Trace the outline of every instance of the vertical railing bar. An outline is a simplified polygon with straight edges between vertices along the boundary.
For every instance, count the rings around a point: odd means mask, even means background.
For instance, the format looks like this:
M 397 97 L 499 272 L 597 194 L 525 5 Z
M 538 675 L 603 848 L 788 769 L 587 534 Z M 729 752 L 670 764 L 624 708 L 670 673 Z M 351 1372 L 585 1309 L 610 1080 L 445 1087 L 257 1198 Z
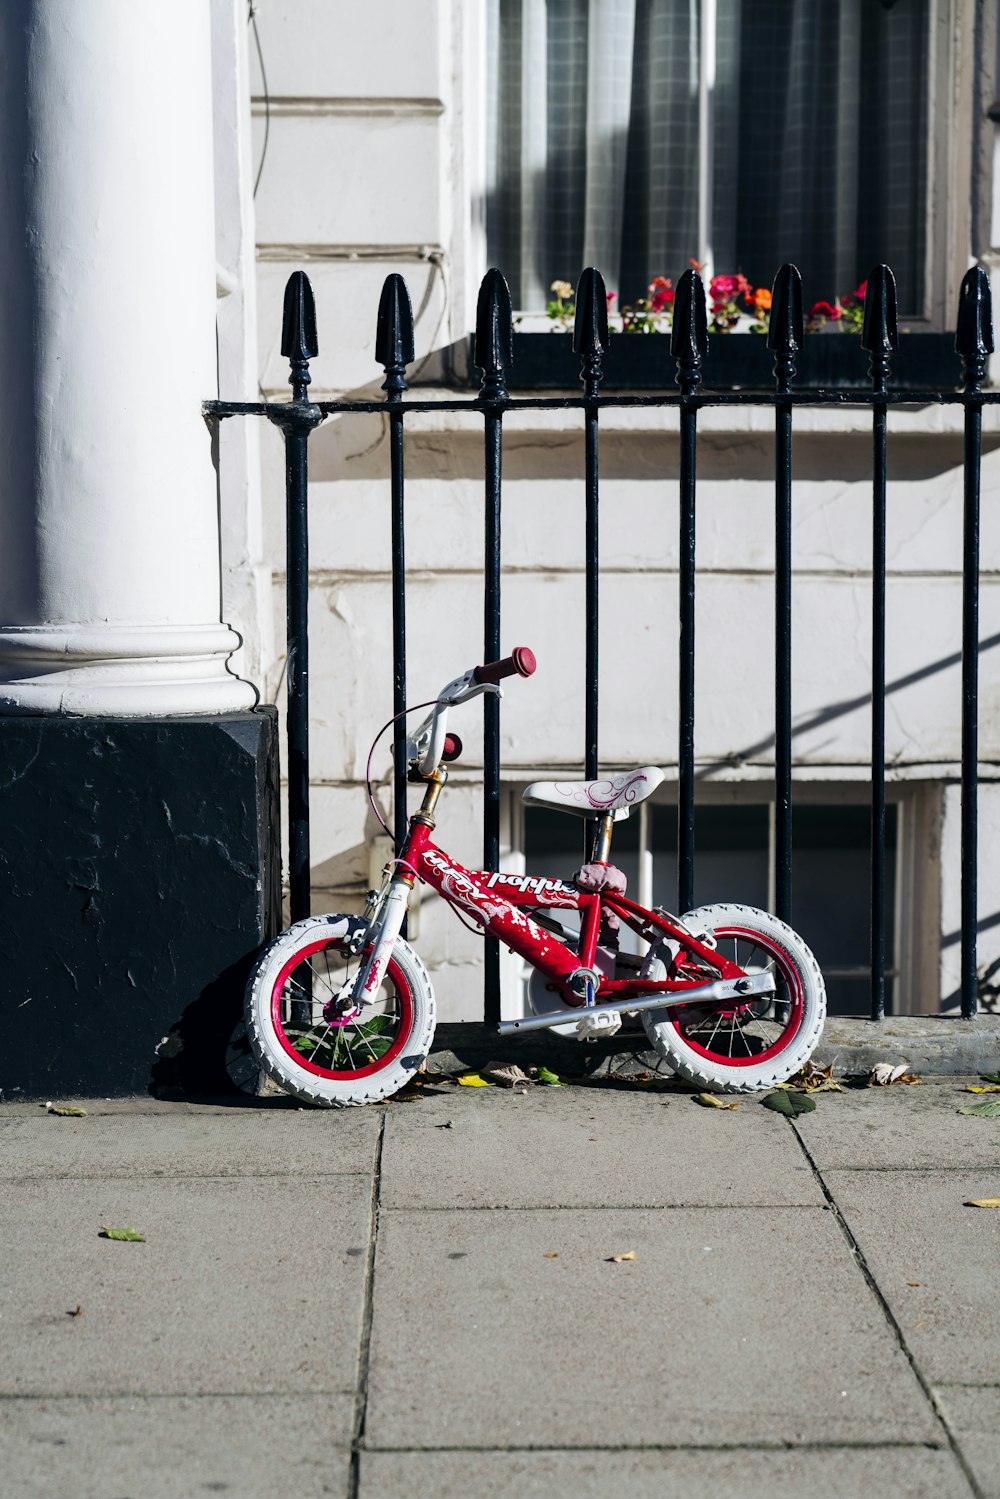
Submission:
M 596 779 L 599 773 L 598 739 L 599 735 L 599 458 L 598 408 L 596 402 L 588 404 L 585 417 L 586 557 L 586 641 L 585 664 L 586 694 L 584 774 L 586 779 Z
M 309 812 L 309 781 L 308 498 L 308 438 L 324 416 L 308 399 L 309 360 L 318 353 L 314 299 L 308 277 L 300 271 L 292 273 L 284 292 L 281 354 L 289 360 L 293 401 L 268 415 L 284 434 L 285 449 L 286 502 L 287 754 L 289 845 L 289 904 L 292 924 L 311 913 L 311 872 Z
M 695 704 L 696 514 L 696 471 L 697 407 L 684 405 L 680 411 L 679 540 L 679 674 L 678 773 L 678 911 L 684 913 L 694 905 L 694 837 L 695 757 L 694 738 Z
M 405 714 L 407 689 L 406 656 L 405 512 L 404 501 L 404 412 L 390 408 L 388 413 L 390 444 L 391 492 L 392 631 L 393 651 L 393 714 L 395 718 L 393 733 L 393 833 L 397 854 L 402 848 L 406 837 L 408 820 L 406 747 L 407 729 Z M 399 400 L 399 395 L 389 394 L 388 401 Z
M 887 389 L 891 352 L 897 345 L 895 282 L 888 266 L 879 265 L 872 269 L 866 284 L 862 346 L 868 350 L 873 397 L 872 622 L 871 797 L 870 956 L 871 981 L 870 1012 L 872 1021 L 882 1021 L 886 1011 L 885 958 L 886 884 L 885 701 L 886 669 L 886 586 Z
M 970 401 L 965 407 L 964 454 L 962 654 L 961 835 L 961 1012 L 964 1019 L 974 1018 L 977 1008 L 978 845 L 978 681 L 979 643 L 980 494 L 982 429 L 982 402 Z M 966 393 L 979 393 L 985 376 L 987 359 L 993 348 L 990 283 L 983 268 L 973 267 L 963 279 L 955 344 L 963 362 L 963 379 Z
M 412 306 L 405 280 L 396 272 L 385 279 L 379 304 L 376 341 L 376 360 L 384 366 L 386 378 L 383 384 L 388 409 L 390 464 L 393 714 L 393 834 L 397 854 L 402 849 L 407 830 L 406 699 L 406 604 L 404 471 L 404 413 L 399 404 L 406 389 L 405 366 L 414 358 L 414 331 Z
M 500 658 L 502 424 L 502 410 L 487 410 L 485 419 L 484 647 L 484 661 L 494 661 Z M 500 700 L 496 695 L 486 694 L 484 698 L 484 867 L 495 872 L 499 866 L 500 829 Z M 494 938 L 486 938 L 484 1012 L 486 1024 L 498 1024 L 500 1017 L 499 945 Z
M 501 624 L 501 509 L 503 408 L 508 398 L 506 373 L 512 361 L 513 323 L 509 289 L 500 271 L 491 268 L 482 282 L 478 303 L 474 360 L 483 375 L 481 398 L 484 408 L 484 659 L 491 662 L 500 658 Z M 500 700 L 489 692 L 484 696 L 484 867 L 495 872 L 499 865 L 500 825 Z M 500 1019 L 500 976 L 499 945 L 495 938 L 486 937 L 484 957 L 484 1017 L 487 1024 L 498 1024 Z
M 791 922 L 792 910 L 792 461 L 793 407 L 789 398 L 796 370 L 795 360 L 803 339 L 801 279 L 797 268 L 788 263 L 780 268 L 773 283 L 768 345 L 774 353 L 774 373 L 777 395 L 775 410 L 775 587 L 774 610 L 775 634 L 775 834 L 775 912 L 782 921 Z
M 683 914 L 694 904 L 695 810 L 695 652 L 697 392 L 702 380 L 702 360 L 707 347 L 707 322 L 704 285 L 694 270 L 684 272 L 676 288 L 670 349 L 677 362 L 676 382 L 681 391 L 679 477 L 679 672 L 678 759 L 678 908 Z
M 599 774 L 599 591 L 600 569 L 599 534 L 599 398 L 604 356 L 608 345 L 607 295 L 603 278 L 597 268 L 589 267 L 582 272 L 576 294 L 573 350 L 581 357 L 580 375 L 586 401 L 584 418 L 585 438 L 585 723 L 584 774 L 586 779 L 596 779 Z M 584 835 L 584 858 L 589 859 L 594 824 L 588 821 Z

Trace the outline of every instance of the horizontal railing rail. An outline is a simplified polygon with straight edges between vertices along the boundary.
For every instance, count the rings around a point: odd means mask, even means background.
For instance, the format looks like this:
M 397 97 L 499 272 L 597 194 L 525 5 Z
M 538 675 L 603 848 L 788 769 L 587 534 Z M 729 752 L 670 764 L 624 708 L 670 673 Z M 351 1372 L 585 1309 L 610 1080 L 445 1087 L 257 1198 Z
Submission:
M 484 439 L 484 660 L 500 657 L 503 418 L 516 412 L 575 410 L 583 413 L 585 561 L 584 775 L 593 779 L 599 772 L 600 506 L 599 413 L 631 408 L 676 408 L 680 442 L 679 485 L 678 909 L 693 905 L 695 850 L 695 538 L 699 412 L 719 407 L 757 407 L 774 410 L 775 578 L 775 903 L 777 916 L 790 920 L 792 899 L 792 530 L 794 413 L 803 406 L 870 408 L 872 419 L 872 577 L 871 860 L 870 965 L 872 1018 L 885 1014 L 886 958 L 886 762 L 885 758 L 886 508 L 889 410 L 925 406 L 957 406 L 964 412 L 963 508 L 961 799 L 961 1014 L 970 1019 L 977 1009 L 979 556 L 983 408 L 1000 403 L 1000 390 L 982 389 L 993 341 L 989 280 L 981 268 L 970 269 L 962 282 L 955 339 L 956 389 L 892 390 L 892 358 L 898 342 L 894 279 L 887 265 L 876 266 L 868 279 L 861 343 L 869 358 L 870 389 L 805 388 L 794 383 L 804 335 L 800 272 L 786 264 L 775 277 L 767 341 L 774 360 L 774 390 L 715 389 L 708 383 L 705 285 L 693 269 L 677 285 L 669 346 L 677 389 L 653 393 L 603 394 L 600 387 L 609 340 L 605 285 L 598 270 L 584 270 L 577 291 L 573 349 L 579 357 L 582 394 L 512 396 L 513 322 L 509 291 L 500 271 L 489 270 L 480 290 L 474 352 L 482 389 L 473 397 L 407 400 L 406 368 L 414 359 L 413 315 L 406 283 L 398 274 L 386 278 L 377 317 L 376 358 L 384 371 L 384 400 L 309 400 L 310 362 L 319 354 L 314 302 L 306 273 L 294 272 L 285 289 L 281 353 L 290 363 L 291 402 L 205 402 L 207 419 L 262 416 L 281 428 L 286 448 L 288 860 L 291 920 L 302 919 L 310 910 L 308 594 L 308 441 L 311 433 L 329 416 L 370 413 L 388 419 L 391 535 L 394 751 L 394 836 L 401 844 L 406 828 L 405 708 L 406 685 L 405 420 L 417 413 L 480 412 Z M 484 701 L 484 868 L 498 868 L 500 834 L 500 703 L 490 694 Z M 499 951 L 488 938 L 485 957 L 485 1019 L 500 1018 Z

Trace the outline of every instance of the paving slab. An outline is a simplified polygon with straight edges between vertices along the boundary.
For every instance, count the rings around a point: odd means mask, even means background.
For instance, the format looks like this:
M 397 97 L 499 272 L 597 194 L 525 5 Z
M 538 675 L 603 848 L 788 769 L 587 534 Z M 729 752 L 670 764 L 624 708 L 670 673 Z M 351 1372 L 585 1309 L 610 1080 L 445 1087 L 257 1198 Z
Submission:
M 89 1114 L 85 1118 L 61 1117 L 36 1110 L 34 1116 L 11 1117 L 0 1124 L 0 1177 L 39 1178 L 226 1177 L 250 1174 L 327 1173 L 372 1173 L 379 1118 L 374 1110 L 311 1110 L 271 1112 L 237 1108 L 226 1114 Z
M 972 1492 L 951 1452 L 921 1447 L 859 1450 L 847 1448 L 815 1450 L 675 1450 L 658 1452 L 600 1451 L 433 1453 L 363 1453 L 360 1468 L 360 1499 L 412 1499 L 413 1494 L 433 1494 L 435 1499 L 467 1499 L 476 1491 L 496 1499 L 662 1499 L 689 1499 L 693 1496 L 737 1496 L 741 1499 L 801 1499 L 805 1491 L 827 1499 L 855 1499 L 866 1493 L 900 1493 L 911 1499 L 970 1499 Z M 881 1474 L 876 1487 L 872 1474 Z
M 4 1454 L 5 1493 L 25 1499 L 172 1499 L 199 1494 L 231 1494 L 242 1499 L 271 1499 L 278 1494 L 310 1499 L 347 1493 L 349 1448 L 336 1443 L 343 1424 L 322 1395 L 295 1396 L 126 1398 L 10 1399 L 0 1401 L 0 1445 Z
M 832 1212 L 812 1208 L 432 1212 L 382 1211 L 376 1262 L 367 1433 L 370 1447 L 573 1446 L 605 1445 L 941 1441 L 941 1427 L 854 1261 Z M 614 1264 L 607 1257 L 632 1250 L 635 1262 Z
M 952 1429 L 957 1435 L 962 1452 L 982 1490 L 984 1499 L 1000 1499 L 1000 1384 L 989 1387 L 939 1386 L 935 1392 L 943 1407 Z
M 420 1104 L 387 1110 L 382 1163 L 381 1202 L 390 1207 L 660 1206 L 666 1204 L 823 1204 L 823 1194 L 795 1137 L 783 1118 L 747 1100 L 731 1111 L 700 1108 L 691 1094 L 621 1091 L 594 1087 L 534 1088 L 525 1094 L 501 1089 L 454 1088 L 430 1096 Z
M 1000 1383 L 1000 1337 L 998 1333 L 997 1275 L 1000 1264 L 1000 1212 L 962 1206 L 967 1199 L 1000 1196 L 1000 1171 L 861 1172 L 832 1170 L 823 1175 L 927 1380 L 931 1383 Z M 978 1120 L 979 1128 L 992 1128 L 998 1121 Z
M 341 1432 L 347 1432 L 357 1367 L 370 1210 L 369 1183 L 361 1176 L 168 1181 L 22 1182 L 6 1187 L 0 1219 L 0 1312 L 4 1355 L 0 1370 L 0 1393 L 28 1395 L 250 1393 L 325 1393 L 344 1397 L 336 1406 Z M 146 1243 L 115 1242 L 98 1237 L 101 1225 L 137 1227 Z
M 820 1168 L 956 1168 L 1000 1166 L 1000 1121 L 961 1115 L 956 1111 L 982 1097 L 963 1091 L 967 1085 L 980 1083 L 976 1075 L 880 1088 L 847 1089 L 842 1093 L 816 1095 L 817 1111 L 800 1117 L 795 1123 Z

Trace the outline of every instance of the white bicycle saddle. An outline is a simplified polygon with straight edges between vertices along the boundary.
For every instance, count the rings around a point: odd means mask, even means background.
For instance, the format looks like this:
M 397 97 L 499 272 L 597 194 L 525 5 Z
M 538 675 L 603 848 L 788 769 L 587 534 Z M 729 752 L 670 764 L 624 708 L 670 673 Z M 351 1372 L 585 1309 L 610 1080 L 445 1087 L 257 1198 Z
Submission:
M 636 770 L 592 781 L 568 782 L 543 781 L 532 783 L 523 792 L 524 803 L 544 806 L 591 818 L 613 812 L 615 820 L 627 819 L 631 807 L 648 798 L 664 779 L 664 772 L 657 767 L 647 766 Z

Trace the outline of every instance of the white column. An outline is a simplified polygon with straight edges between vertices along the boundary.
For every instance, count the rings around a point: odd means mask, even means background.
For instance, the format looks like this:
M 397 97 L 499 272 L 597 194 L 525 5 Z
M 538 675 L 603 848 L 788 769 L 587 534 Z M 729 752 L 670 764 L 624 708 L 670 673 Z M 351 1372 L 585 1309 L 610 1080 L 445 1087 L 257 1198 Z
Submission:
M 168 6 L 133 0 L 5 0 L 0 9 L 0 54 L 7 64 L 0 96 L 0 712 L 143 715 L 213 713 L 253 706 L 255 691 L 225 669 L 239 638 L 221 622 L 218 501 L 211 438 L 200 404 L 216 392 L 212 116 L 209 8 L 202 0 L 175 0 Z

